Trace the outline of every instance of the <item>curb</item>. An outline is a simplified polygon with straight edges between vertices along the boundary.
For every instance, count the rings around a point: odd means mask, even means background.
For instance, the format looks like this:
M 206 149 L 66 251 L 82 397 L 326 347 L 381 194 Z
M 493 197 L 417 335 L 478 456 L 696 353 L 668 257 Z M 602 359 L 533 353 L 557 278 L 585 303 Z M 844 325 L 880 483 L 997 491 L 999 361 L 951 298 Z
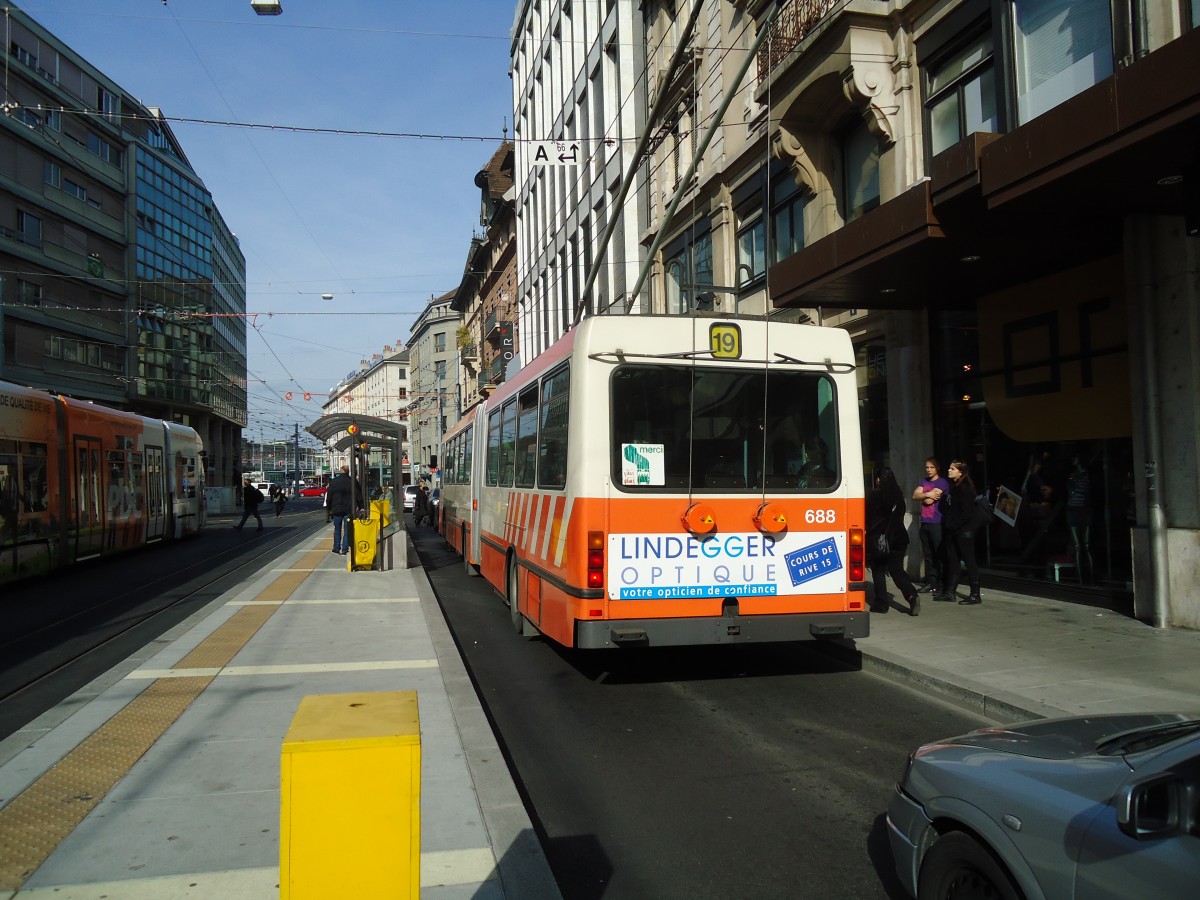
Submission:
M 851 642 L 817 642 L 818 649 L 851 667 L 875 674 L 927 694 L 931 694 L 949 703 L 998 721 L 1011 722 L 1068 716 L 1069 711 L 1008 692 L 994 690 L 981 683 L 934 668 L 916 669 L 909 660 L 878 650 L 864 650 Z

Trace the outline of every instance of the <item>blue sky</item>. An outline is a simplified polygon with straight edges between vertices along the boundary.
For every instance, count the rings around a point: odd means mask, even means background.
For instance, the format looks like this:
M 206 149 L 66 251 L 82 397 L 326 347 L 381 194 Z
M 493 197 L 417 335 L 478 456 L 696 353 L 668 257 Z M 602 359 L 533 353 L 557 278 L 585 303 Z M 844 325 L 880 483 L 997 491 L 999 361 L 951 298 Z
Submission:
M 429 298 L 458 286 L 472 233 L 479 229 L 479 191 L 473 180 L 512 124 L 508 40 L 516 3 L 505 0 L 282 0 L 282 16 L 257 17 L 246 0 L 24 0 L 22 8 L 142 103 L 177 118 L 283 126 L 271 131 L 172 121 L 171 126 L 247 256 L 249 395 L 248 438 L 283 438 L 319 417 L 327 392 L 362 360 L 408 339 L 415 319 Z M 430 139 L 295 133 L 285 127 L 444 136 Z

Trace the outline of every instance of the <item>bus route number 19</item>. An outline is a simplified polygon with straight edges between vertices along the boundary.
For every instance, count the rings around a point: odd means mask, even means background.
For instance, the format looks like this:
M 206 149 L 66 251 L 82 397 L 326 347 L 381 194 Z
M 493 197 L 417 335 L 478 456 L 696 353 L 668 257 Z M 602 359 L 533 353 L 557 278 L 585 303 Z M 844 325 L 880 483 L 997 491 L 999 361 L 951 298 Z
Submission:
M 712 356 L 719 359 L 739 359 L 741 355 L 740 327 L 732 323 L 715 323 L 710 326 L 710 344 Z

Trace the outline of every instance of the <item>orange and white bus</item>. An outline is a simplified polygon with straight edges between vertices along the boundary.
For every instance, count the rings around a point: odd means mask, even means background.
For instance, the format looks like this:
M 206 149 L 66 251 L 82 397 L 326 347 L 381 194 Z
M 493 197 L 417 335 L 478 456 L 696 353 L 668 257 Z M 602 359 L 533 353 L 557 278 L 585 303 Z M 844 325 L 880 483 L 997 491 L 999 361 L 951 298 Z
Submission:
M 443 442 L 441 531 L 472 570 L 484 575 L 507 601 L 518 633 L 540 633 L 567 647 L 662 646 L 866 637 L 869 633 L 864 562 L 864 490 L 853 349 L 844 330 L 737 317 L 727 319 L 669 316 L 604 316 L 585 319 L 446 432 Z

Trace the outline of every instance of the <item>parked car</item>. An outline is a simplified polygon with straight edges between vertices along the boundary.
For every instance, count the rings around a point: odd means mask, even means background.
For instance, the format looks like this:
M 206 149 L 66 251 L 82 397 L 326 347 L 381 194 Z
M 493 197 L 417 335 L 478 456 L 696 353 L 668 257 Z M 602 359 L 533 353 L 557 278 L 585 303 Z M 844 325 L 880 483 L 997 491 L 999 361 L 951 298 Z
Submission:
M 912 753 L 887 812 L 888 831 L 900 881 L 919 900 L 966 898 L 1113 900 L 1152 896 L 1164 900 L 1195 897 L 1200 869 L 1200 716 L 1179 714 L 1111 714 L 1045 720 L 980 730 L 923 746 Z
M 304 497 L 317 497 L 322 496 L 327 492 L 327 487 L 322 485 L 316 486 L 302 486 L 299 490 L 299 496 Z
M 264 499 L 269 501 L 271 496 L 271 490 L 273 486 L 271 483 L 253 483 L 253 486 L 259 490 L 263 495 Z
M 415 505 L 416 493 L 419 487 L 410 484 L 404 486 L 403 493 L 403 503 L 405 512 L 412 512 Z

